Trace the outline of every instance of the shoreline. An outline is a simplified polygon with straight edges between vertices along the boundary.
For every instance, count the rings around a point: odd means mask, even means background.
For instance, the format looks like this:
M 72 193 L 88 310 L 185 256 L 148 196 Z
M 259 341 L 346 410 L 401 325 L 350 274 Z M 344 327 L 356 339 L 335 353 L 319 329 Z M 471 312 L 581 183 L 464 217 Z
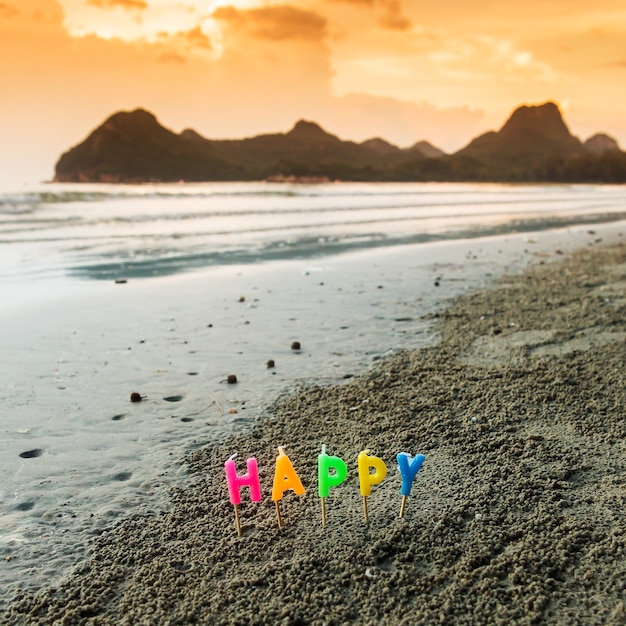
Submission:
M 131 516 L 103 529 L 90 559 L 52 590 L 23 594 L 3 620 L 8 624 L 48 624 L 60 619 L 79 624 L 186 623 L 204 619 L 216 624 L 271 622 L 392 624 L 410 622 L 608 624 L 624 622 L 623 581 L 626 573 L 625 492 L 622 484 L 625 428 L 626 250 L 621 246 L 588 248 L 501 279 L 491 288 L 455 298 L 444 310 L 427 315 L 438 322 L 437 344 L 392 355 L 340 386 L 313 386 L 279 399 L 248 432 L 188 453 L 189 487 L 174 489 L 170 506 L 160 514 Z M 238 539 L 223 473 L 223 462 L 234 452 L 259 459 L 264 497 L 259 505 L 244 503 L 241 508 L 244 536 Z M 283 502 L 284 528 L 278 529 L 269 493 L 277 446 L 283 444 L 308 491 L 301 499 L 287 495 Z M 317 455 L 322 443 L 349 464 L 349 478 L 328 500 L 328 526 L 322 529 L 315 483 Z M 364 523 L 355 469 L 357 453 L 366 448 L 384 459 L 391 472 L 370 498 L 370 522 Z M 398 519 L 399 485 L 392 458 L 400 451 L 427 455 L 403 519 Z

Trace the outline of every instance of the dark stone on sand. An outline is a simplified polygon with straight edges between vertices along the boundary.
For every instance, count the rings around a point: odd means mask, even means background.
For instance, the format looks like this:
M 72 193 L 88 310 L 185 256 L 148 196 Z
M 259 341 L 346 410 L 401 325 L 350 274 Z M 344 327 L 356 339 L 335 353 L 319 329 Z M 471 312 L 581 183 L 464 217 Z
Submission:
M 38 448 L 19 453 L 19 457 L 22 458 L 35 458 L 39 457 L 43 454 L 43 450 Z
M 123 482 L 129 480 L 132 476 L 132 472 L 128 471 L 124 472 L 120 472 L 116 474 L 113 476 L 113 480 Z
M 269 359 L 267 362 L 267 368 L 274 368 L 275 366 L 275 362 L 273 359 Z
M 293 341 L 291 345 L 291 349 L 296 351 L 301 349 L 301 345 L 300 342 L 296 341 Z
M 172 403 L 181 401 L 184 397 L 181 395 L 174 395 L 172 396 L 164 397 L 163 400 Z
M 227 383 L 230 384 L 236 384 L 238 381 L 237 376 L 234 374 L 229 374 L 227 378 Z
M 130 396 L 130 398 L 131 402 L 136 403 L 143 401 L 143 397 L 140 393 L 136 392 L 132 392 Z
M 119 421 L 125 418 L 125 414 L 118 414 L 111 417 L 112 421 Z
M 32 501 L 28 501 L 18 504 L 15 508 L 16 510 L 24 512 L 32 510 L 36 504 Z

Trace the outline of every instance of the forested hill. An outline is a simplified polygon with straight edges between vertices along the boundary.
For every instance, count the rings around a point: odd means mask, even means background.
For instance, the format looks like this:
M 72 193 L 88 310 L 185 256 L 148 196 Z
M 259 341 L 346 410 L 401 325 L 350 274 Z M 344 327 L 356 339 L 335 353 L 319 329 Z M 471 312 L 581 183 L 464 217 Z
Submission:
M 490 131 L 476 138 L 456 153 L 447 154 L 423 140 L 404 150 L 378 137 L 361 143 L 343 140 L 327 132 L 314 122 L 301 120 L 287 133 L 266 134 L 238 140 L 210 140 L 190 129 L 177 134 L 161 125 L 153 114 L 142 109 L 115 113 L 89 135 L 85 140 L 62 155 L 55 166 L 55 182 L 114 182 L 287 180 L 310 181 L 334 180 L 351 181 L 476 181 L 509 182 L 577 182 L 626 183 L 626 152 L 621 151 L 616 141 L 601 132 L 583 143 L 571 134 L 557 106 L 550 102 L 538 106 L 522 106 L 516 109 L 499 131 Z

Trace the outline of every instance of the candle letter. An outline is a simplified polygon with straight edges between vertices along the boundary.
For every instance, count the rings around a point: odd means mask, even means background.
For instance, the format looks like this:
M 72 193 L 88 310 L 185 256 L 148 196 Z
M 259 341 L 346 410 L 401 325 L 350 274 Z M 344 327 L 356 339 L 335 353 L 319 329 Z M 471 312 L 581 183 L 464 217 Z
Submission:
M 375 485 L 383 481 L 387 473 L 387 468 L 383 460 L 377 457 L 368 455 L 369 450 L 365 450 L 358 454 L 358 470 L 359 474 L 361 495 L 364 497 L 371 495 L 371 486 Z M 374 473 L 370 473 L 370 468 L 374 468 Z
M 329 496 L 330 487 L 336 487 L 346 480 L 347 474 L 347 465 L 341 458 L 334 456 L 326 455 L 326 447 L 323 443 L 321 453 L 318 457 L 318 492 L 321 499 L 322 517 L 322 525 L 326 526 L 326 512 L 325 499 Z
M 402 479 L 401 494 L 403 496 L 409 496 L 414 478 L 425 460 L 425 456 L 421 454 L 412 457 L 407 453 L 398 453 L 397 459 Z
M 336 487 L 345 481 L 347 477 L 347 465 L 341 458 L 325 454 L 325 444 L 322 448 L 322 452 L 318 457 L 318 490 L 320 498 L 325 498 L 329 496 L 330 487 Z M 331 469 L 333 472 L 331 475 Z
M 279 449 L 279 455 L 276 460 L 276 466 L 272 494 L 272 499 L 276 501 L 281 500 L 285 491 L 291 489 L 298 495 L 304 495 L 305 489 L 292 464 L 289 458 L 284 452 L 282 445 Z
M 245 486 L 249 487 L 251 500 L 258 503 L 261 499 L 261 493 L 257 462 L 256 458 L 251 458 L 247 459 L 247 473 L 239 476 L 236 471 L 235 462 L 232 457 L 225 462 L 225 469 L 227 480 L 230 500 L 233 505 L 239 505 L 241 501 L 240 489 Z

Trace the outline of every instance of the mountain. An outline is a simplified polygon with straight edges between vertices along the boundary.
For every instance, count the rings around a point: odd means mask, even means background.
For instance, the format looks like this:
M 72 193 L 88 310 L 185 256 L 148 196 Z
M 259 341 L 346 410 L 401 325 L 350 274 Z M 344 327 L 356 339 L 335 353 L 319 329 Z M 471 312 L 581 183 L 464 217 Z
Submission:
M 522 106 L 516 109 L 498 132 L 488 132 L 471 141 L 469 145 L 456 153 L 456 157 L 475 161 L 478 171 L 489 171 L 494 178 L 503 178 L 515 180 L 535 180 L 544 178 L 547 174 L 546 168 L 558 160 L 584 154 L 585 150 L 580 140 L 572 135 L 566 125 L 556 104 L 548 102 L 542 105 L 532 106 Z
M 381 179 L 383 169 L 387 167 L 381 157 L 393 155 L 397 161 L 405 161 L 416 156 L 407 157 L 400 149 L 387 144 L 391 149 L 382 154 L 380 149 L 385 140 L 375 140 L 361 144 L 342 140 L 327 132 L 314 122 L 301 120 L 287 133 L 266 134 L 239 140 L 209 140 L 190 128 L 177 135 L 160 125 L 153 114 L 141 109 L 130 112 L 118 112 L 110 117 L 81 143 L 62 155 L 55 166 L 55 182 L 140 182 L 163 181 L 257 180 L 272 177 L 327 177 L 354 180 Z M 427 156 L 418 151 L 419 159 Z
M 427 141 L 419 141 L 413 145 L 409 148 L 405 150 L 405 152 L 414 153 L 419 153 L 428 158 L 439 158 L 444 156 L 446 152 L 444 152 Z
M 597 154 L 602 154 L 613 151 L 619 151 L 619 145 L 615 139 L 603 133 L 597 133 L 584 142 L 584 146 L 590 151 Z
M 549 102 L 541 105 L 521 106 L 515 110 L 499 131 L 490 131 L 476 138 L 455 154 L 447 154 L 423 140 L 406 149 L 402 149 L 378 137 L 359 143 L 343 140 L 327 132 L 315 122 L 300 119 L 288 133 L 265 134 L 238 140 L 210 140 L 189 128 L 178 134 L 163 127 L 152 113 L 141 109 L 115 113 L 85 139 L 60 157 L 55 168 L 55 182 L 143 182 L 160 181 L 291 180 L 410 181 L 626 182 L 626 155 L 612 138 L 600 133 L 583 143 L 571 134 L 556 104 Z
M 141 109 L 130 112 L 119 112 L 110 117 L 83 142 L 62 155 L 57 163 L 55 180 L 62 182 L 92 182 L 173 181 L 180 180 L 199 181 L 220 178 L 231 179 L 235 177 L 236 167 L 222 156 L 218 155 L 210 144 L 191 131 L 178 135 L 160 125 L 154 115 Z
M 389 155 L 393 154 L 396 155 L 402 151 L 399 147 L 392 144 L 381 138 L 376 137 L 365 141 L 360 144 L 360 145 L 369 149 L 379 155 Z

